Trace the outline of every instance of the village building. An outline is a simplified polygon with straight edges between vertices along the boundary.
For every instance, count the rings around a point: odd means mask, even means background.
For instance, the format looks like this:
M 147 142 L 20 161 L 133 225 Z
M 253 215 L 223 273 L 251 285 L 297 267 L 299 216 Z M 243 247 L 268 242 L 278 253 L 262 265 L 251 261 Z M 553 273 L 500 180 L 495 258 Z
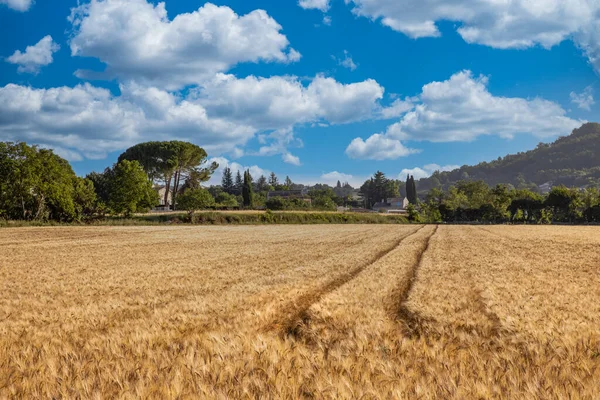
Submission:
M 399 197 L 397 198 L 390 198 L 386 200 L 388 201 L 383 200 L 374 204 L 372 209 L 376 212 L 387 213 L 403 214 L 407 212 L 406 210 L 409 204 L 410 204 L 407 198 Z

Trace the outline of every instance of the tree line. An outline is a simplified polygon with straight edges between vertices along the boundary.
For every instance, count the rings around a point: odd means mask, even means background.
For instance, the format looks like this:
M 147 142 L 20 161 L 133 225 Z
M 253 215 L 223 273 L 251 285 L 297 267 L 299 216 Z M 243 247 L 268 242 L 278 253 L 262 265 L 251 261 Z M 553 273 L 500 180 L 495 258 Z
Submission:
M 171 204 L 173 210 L 184 210 L 254 208 L 277 210 L 336 210 L 340 205 L 355 208 L 372 208 L 376 203 L 385 202 L 392 198 L 407 197 L 410 203 L 409 216 L 413 221 L 438 222 L 550 223 L 554 222 L 575 223 L 600 222 L 600 195 L 597 188 L 578 189 L 556 186 L 545 196 L 530 189 L 501 184 L 491 187 L 482 181 L 462 180 L 444 190 L 435 187 L 425 193 L 417 191 L 417 185 L 413 176 L 408 176 L 406 182 L 388 178 L 379 170 L 359 188 L 360 199 L 352 186 L 338 181 L 336 187 L 320 184 L 308 188 L 301 184 L 295 184 L 288 176 L 281 182 L 275 173 L 255 179 L 249 170 L 233 172 L 229 167 L 224 168 L 221 184 L 204 188 L 205 184 L 219 166 L 215 163 L 208 164 L 205 150 L 194 144 L 178 141 L 141 143 L 126 150 L 114 165 L 100 173 L 92 172 L 83 178 L 76 175 L 67 161 L 47 149 L 22 143 L 0 142 L 0 219 L 19 220 L 50 220 L 68 222 L 109 215 L 129 215 L 146 212 L 160 204 Z M 268 192 L 302 190 L 302 195 L 274 197 Z M 164 188 L 163 199 L 158 199 L 157 184 Z
M 455 185 L 451 186 L 448 191 L 433 189 L 428 192 L 422 201 L 418 201 L 409 211 L 410 219 L 417 222 L 428 222 L 432 223 L 445 222 L 452 223 L 471 222 L 494 223 L 532 223 L 539 224 L 562 223 L 600 223 L 600 191 L 595 187 L 589 187 L 584 189 L 570 188 L 563 185 L 553 187 L 548 194 L 543 195 L 528 189 L 518 189 L 511 185 L 501 184 L 491 187 L 482 181 L 460 181 Z

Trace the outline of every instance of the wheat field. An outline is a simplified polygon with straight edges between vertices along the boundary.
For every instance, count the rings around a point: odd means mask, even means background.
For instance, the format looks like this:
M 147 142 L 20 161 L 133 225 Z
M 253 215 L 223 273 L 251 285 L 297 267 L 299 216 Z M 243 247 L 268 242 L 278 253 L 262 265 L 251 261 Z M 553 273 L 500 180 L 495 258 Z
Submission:
M 181 399 L 194 398 L 241 398 L 472 399 L 600 398 L 600 227 L 519 227 L 351 225 L 287 226 L 233 227 L 131 227 L 21 228 L 0 230 L 0 398 L 132 398 Z

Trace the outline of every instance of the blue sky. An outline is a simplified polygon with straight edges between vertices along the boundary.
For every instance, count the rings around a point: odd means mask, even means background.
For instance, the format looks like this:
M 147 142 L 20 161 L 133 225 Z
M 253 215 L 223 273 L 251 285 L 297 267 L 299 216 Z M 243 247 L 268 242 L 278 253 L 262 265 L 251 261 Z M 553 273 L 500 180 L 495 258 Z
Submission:
M 212 158 L 235 169 L 250 167 L 255 175 L 272 171 L 302 183 L 349 181 L 356 185 L 378 169 L 395 178 L 410 171 L 421 178 L 436 169 L 471 164 L 528 149 L 566 134 L 585 121 L 595 121 L 598 107 L 594 100 L 600 68 L 600 4 L 594 0 L 516 0 L 505 6 L 491 0 L 408 0 L 401 2 L 386 0 L 234 0 L 214 2 L 171 0 L 162 3 L 140 0 L 62 1 L 0 0 L 0 140 L 21 140 L 52 148 L 70 161 L 78 175 L 110 166 L 127 146 L 146 140 L 186 139 L 205 147 Z

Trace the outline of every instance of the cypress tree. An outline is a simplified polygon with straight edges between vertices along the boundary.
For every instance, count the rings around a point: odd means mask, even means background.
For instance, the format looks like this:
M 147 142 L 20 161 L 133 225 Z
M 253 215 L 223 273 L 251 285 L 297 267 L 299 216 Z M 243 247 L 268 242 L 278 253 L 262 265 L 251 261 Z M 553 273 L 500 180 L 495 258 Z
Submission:
M 249 171 L 249 170 L 244 173 L 244 179 L 242 192 L 243 202 L 245 207 L 252 207 L 253 203 L 253 192 L 252 177 Z
M 407 192 L 407 197 L 408 201 L 412 204 L 417 204 L 418 199 L 417 196 L 417 191 L 414 176 L 409 176 L 407 180 L 407 184 L 406 188 Z
M 224 170 L 222 180 L 222 185 L 223 191 L 224 191 L 229 194 L 233 194 L 235 190 L 233 176 L 231 169 L 227 166 Z
M 240 172 L 239 169 L 236 176 L 235 185 L 235 193 L 239 195 L 240 194 L 242 193 L 243 183 L 242 177 Z
M 406 196 L 409 202 L 412 203 L 412 187 L 411 182 L 410 175 L 407 175 L 406 186 Z

